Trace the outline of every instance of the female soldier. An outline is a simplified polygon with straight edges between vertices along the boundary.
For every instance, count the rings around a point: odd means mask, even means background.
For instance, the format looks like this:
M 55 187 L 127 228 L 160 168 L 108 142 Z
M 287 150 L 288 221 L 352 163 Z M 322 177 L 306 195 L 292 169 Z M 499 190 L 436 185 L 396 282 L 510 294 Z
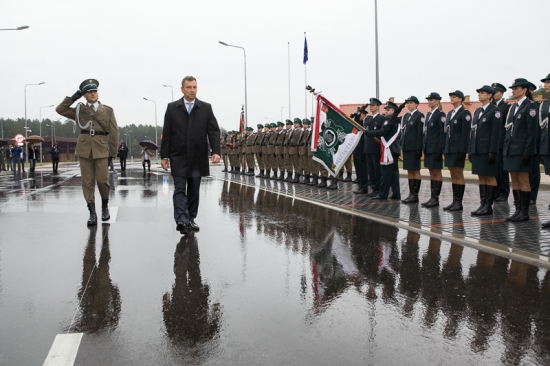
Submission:
M 440 103 L 441 97 L 438 93 L 432 92 L 426 99 L 431 110 L 427 113 L 424 128 L 424 167 L 429 169 L 431 188 L 431 197 L 427 202 L 420 204 L 427 208 L 439 206 L 439 197 L 442 186 L 442 171 L 443 161 L 442 157 L 445 140 L 445 132 L 444 132 L 446 117 L 440 108 Z
M 532 101 L 532 94 L 530 90 L 530 82 L 523 78 L 516 79 L 511 87 L 513 96 L 516 102 L 509 110 L 506 120 L 506 132 L 503 151 L 504 157 L 504 169 L 510 172 L 512 183 L 514 202 L 516 210 L 514 214 L 505 220 L 515 222 L 517 222 L 529 220 L 529 207 L 531 190 L 530 186 L 529 175 L 531 168 L 531 159 L 535 152 L 535 148 L 536 142 L 534 137 L 536 136 L 538 125 L 536 104 Z
M 501 118 L 501 112 L 499 108 L 494 105 L 494 98 L 495 90 L 491 87 L 486 85 L 481 88 L 477 89 L 479 100 L 482 106 L 475 111 L 471 127 L 469 158 L 472 163 L 472 173 L 478 175 L 479 181 L 480 207 L 471 213 L 472 216 L 476 216 L 489 215 L 493 213 L 492 207 L 497 185 L 496 179 L 497 169 L 496 157 L 497 157 L 500 134 Z
M 418 195 L 421 183 L 420 168 L 420 162 L 422 154 L 423 140 L 423 130 L 424 116 L 417 108 L 419 101 L 414 95 L 404 101 L 409 111 L 402 117 L 402 140 L 403 162 L 403 169 L 407 170 L 408 174 L 409 190 L 410 192 L 408 197 L 401 202 L 405 203 L 414 203 L 418 202 Z
M 455 211 L 459 211 L 463 209 L 462 201 L 465 189 L 465 182 L 463 172 L 465 164 L 465 158 L 469 145 L 471 114 L 463 105 L 464 95 L 461 91 L 457 90 L 449 94 L 454 109 L 449 112 L 446 119 L 445 132 L 445 145 L 444 150 L 445 162 L 445 166 L 449 168 L 451 175 L 453 195 L 453 202 L 444 208 L 444 210 Z
M 540 146 L 540 153 L 543 160 L 543 164 L 545 169 L 545 174 L 550 176 L 550 150 L 548 126 L 549 119 L 550 103 L 550 99 L 548 99 L 542 103 L 541 103 L 539 111 L 539 124 L 541 129 Z M 547 77 L 541 80 L 544 84 L 544 88 L 547 93 L 550 93 L 550 73 Z M 542 224 L 542 228 L 550 228 L 550 220 Z

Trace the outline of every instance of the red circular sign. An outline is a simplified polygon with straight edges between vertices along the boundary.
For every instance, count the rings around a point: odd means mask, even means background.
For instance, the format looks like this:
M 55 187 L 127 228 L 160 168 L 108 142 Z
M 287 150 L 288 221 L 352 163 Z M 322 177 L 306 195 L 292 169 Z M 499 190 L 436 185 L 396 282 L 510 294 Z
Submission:
M 14 137 L 15 142 L 19 143 L 23 143 L 25 140 L 25 139 L 24 135 L 20 134 L 16 134 Z

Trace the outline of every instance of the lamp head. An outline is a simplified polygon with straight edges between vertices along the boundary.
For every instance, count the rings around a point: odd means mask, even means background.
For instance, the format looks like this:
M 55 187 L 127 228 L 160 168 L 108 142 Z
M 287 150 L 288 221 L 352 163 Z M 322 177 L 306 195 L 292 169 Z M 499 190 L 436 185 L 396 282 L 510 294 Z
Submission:
M 30 27 L 28 26 L 21 26 L 15 29 L 18 30 L 22 30 L 27 29 Z
M 222 41 L 219 41 L 219 43 L 225 46 L 228 46 L 228 44 Z

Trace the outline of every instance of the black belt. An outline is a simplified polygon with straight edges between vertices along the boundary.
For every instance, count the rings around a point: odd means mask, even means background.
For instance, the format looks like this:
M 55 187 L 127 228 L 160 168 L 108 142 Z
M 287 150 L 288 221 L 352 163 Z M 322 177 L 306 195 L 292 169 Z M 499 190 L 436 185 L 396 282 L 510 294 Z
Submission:
M 97 131 L 93 130 L 81 130 L 80 132 L 81 134 L 92 135 L 102 135 L 106 136 L 109 135 L 109 132 Z

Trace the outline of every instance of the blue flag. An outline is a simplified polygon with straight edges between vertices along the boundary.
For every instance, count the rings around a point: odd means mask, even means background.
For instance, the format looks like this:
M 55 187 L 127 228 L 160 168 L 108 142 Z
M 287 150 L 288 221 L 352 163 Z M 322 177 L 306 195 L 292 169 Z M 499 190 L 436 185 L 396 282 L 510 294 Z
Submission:
M 304 45 L 304 49 L 303 64 L 305 65 L 308 60 L 308 53 L 307 38 L 305 37 Z

